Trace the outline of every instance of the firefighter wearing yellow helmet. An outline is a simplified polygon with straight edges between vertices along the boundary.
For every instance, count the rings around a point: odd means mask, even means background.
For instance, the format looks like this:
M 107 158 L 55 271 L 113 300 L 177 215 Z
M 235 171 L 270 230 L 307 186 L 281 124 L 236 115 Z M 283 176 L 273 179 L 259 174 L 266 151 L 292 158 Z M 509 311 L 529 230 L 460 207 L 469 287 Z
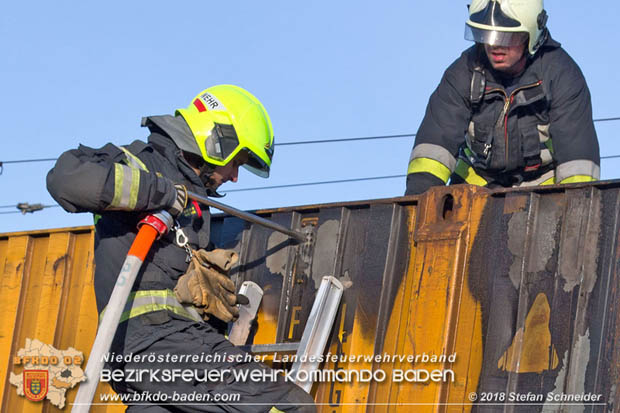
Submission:
M 239 87 L 231 85 L 220 85 L 204 90 L 195 97 L 187 108 L 177 110 L 176 114 L 182 116 L 192 132 L 193 138 L 187 141 L 180 139 L 176 142 L 183 150 L 202 157 L 204 161 L 212 165 L 221 166 L 228 164 L 239 152 L 244 151 L 248 154 L 248 160 L 243 166 L 257 175 L 263 177 L 268 177 L 273 153 L 273 132 L 270 119 L 264 107 L 253 95 Z
M 475 42 L 445 72 L 439 85 L 430 98 L 425 116 L 416 136 L 408 167 L 406 194 L 418 194 L 435 185 L 466 183 L 489 187 L 506 187 L 540 185 L 590 181 L 599 179 L 600 171 L 599 145 L 593 123 L 590 94 L 581 70 L 558 42 L 551 38 L 547 25 L 547 17 L 542 0 L 473 0 L 469 7 L 469 15 L 465 27 L 465 38 Z
M 137 140 L 128 145 L 118 146 L 110 143 L 98 149 L 83 146 L 63 153 L 47 177 L 48 190 L 61 206 L 69 212 L 91 212 L 96 214 L 95 237 L 95 292 L 99 314 L 104 312 L 129 247 L 135 238 L 137 222 L 148 212 L 167 210 L 175 219 L 178 230 L 182 231 L 192 252 L 178 245 L 174 236 L 162 237 L 151 250 L 138 274 L 113 342 L 111 353 L 117 356 L 106 367 L 122 372 L 111 384 L 117 393 L 144 396 L 163 394 L 170 400 L 176 395 L 209 394 L 217 399 L 221 395 L 235 393 L 242 397 L 234 401 L 248 412 L 263 412 L 273 406 L 284 412 L 315 412 L 313 398 L 299 387 L 278 375 L 260 384 L 242 380 L 243 374 L 255 371 L 271 374 L 268 367 L 257 362 L 224 338 L 227 323 L 236 319 L 244 299 L 236 294 L 235 283 L 227 275 L 237 258 L 235 252 L 216 249 L 210 241 L 210 218 L 208 209 L 187 199 L 187 190 L 203 195 L 218 196 L 217 189 L 227 181 L 236 182 L 241 165 L 261 177 L 268 177 L 273 157 L 274 134 L 269 116 L 260 101 L 246 90 L 232 85 L 217 85 L 201 91 L 186 108 L 178 109 L 174 115 L 148 116 L 141 123 L 151 131 L 146 142 Z M 168 369 L 202 372 L 193 379 L 149 380 L 153 376 L 130 379 L 137 370 L 159 372 Z M 195 410 L 213 412 L 239 409 L 224 403 L 195 405 Z M 213 370 L 223 373 L 234 370 L 242 372 L 237 379 L 229 374 L 216 381 L 204 381 L 204 373 Z M 156 403 L 148 406 L 130 405 L 126 411 L 168 412 Z M 178 361 L 169 361 L 172 355 Z

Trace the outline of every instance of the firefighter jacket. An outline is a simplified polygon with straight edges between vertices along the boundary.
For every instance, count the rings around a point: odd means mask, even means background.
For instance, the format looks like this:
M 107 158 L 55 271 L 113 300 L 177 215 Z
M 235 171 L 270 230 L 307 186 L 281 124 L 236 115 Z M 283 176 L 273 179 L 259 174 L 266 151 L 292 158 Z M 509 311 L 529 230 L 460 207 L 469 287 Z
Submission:
M 98 149 L 83 146 L 63 153 L 47 176 L 47 187 L 54 199 L 68 212 L 91 212 L 95 214 L 95 260 L 96 264 L 94 285 L 99 315 L 104 311 L 127 253 L 137 233 L 136 225 L 147 213 L 169 209 L 177 196 L 174 184 L 184 184 L 189 190 L 206 196 L 205 188 L 196 174 L 181 156 L 181 152 L 170 137 L 175 133 L 192 133 L 182 118 L 169 116 L 147 117 L 142 123 L 152 131 L 147 142 L 137 141 L 123 147 L 108 144 Z M 188 265 L 186 251 L 175 244 L 173 231 L 154 243 L 138 275 L 127 305 L 124 310 L 112 349 L 116 351 L 134 352 L 145 348 L 160 338 L 181 330 L 197 321 L 175 300 L 173 290 L 179 277 L 185 273 Z M 207 248 L 209 241 L 209 209 L 201 210 L 197 203 L 190 203 L 177 220 L 192 248 Z
M 600 162 L 598 142 L 593 123 L 590 94 L 584 78 L 578 66 L 550 35 L 534 57 L 529 58 L 523 73 L 517 78 L 502 78 L 500 73 L 492 69 L 482 46 L 476 45 L 464 52 L 445 72 L 439 85 L 430 98 L 424 118 L 418 131 L 408 167 L 407 194 L 422 193 L 431 186 L 446 184 L 451 176 L 451 183 L 468 183 L 485 186 L 513 186 L 579 182 L 597 180 L 600 174 Z

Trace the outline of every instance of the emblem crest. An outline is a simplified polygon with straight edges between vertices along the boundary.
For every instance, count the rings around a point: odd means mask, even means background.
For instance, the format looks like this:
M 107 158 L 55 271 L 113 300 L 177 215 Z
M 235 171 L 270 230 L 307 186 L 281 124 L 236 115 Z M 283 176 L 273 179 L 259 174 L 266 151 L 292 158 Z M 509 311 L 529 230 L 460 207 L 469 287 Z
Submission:
M 44 399 L 48 392 L 49 374 L 48 370 L 23 370 L 23 388 L 25 397 L 31 401 L 40 401 Z

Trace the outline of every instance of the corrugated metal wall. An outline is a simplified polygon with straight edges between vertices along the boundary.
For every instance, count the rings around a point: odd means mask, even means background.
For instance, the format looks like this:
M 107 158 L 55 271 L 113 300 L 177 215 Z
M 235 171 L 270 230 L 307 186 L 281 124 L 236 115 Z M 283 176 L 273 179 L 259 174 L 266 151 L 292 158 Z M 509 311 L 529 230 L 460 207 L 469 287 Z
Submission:
M 334 275 L 349 285 L 332 331 L 329 351 L 335 355 L 378 355 L 384 358 L 353 363 L 328 362 L 322 367 L 337 370 L 382 370 L 388 375 L 385 381 L 316 384 L 312 392 L 322 412 L 358 411 L 379 412 L 389 411 L 452 412 L 471 411 L 471 393 L 538 394 L 602 394 L 602 404 L 566 407 L 558 403 L 547 403 L 543 411 L 618 411 L 620 392 L 620 313 L 619 239 L 620 183 L 615 182 L 590 185 L 492 191 L 466 186 L 436 188 L 423 196 L 259 211 L 260 215 L 311 234 L 311 242 L 299 246 L 279 233 L 227 216 L 215 216 L 211 236 L 217 246 L 237 248 L 241 260 L 233 275 L 238 281 L 253 280 L 263 287 L 265 293 L 253 343 L 299 341 L 322 275 Z M 2 402 L 5 411 L 41 410 L 42 403 L 31 403 L 17 396 L 7 377 L 12 368 L 11 357 L 28 336 L 52 343 L 58 348 L 75 347 L 86 352 L 95 335 L 96 315 L 92 285 L 92 234 L 90 228 L 0 236 L 1 292 L 0 377 L 5 383 Z M 453 370 L 454 381 L 414 383 L 389 380 L 394 370 Z M 423 356 L 457 354 L 454 362 L 394 360 L 383 355 Z M 542 411 L 542 406 L 514 405 L 477 406 L 478 411 Z M 99 405 L 95 411 L 115 411 Z M 70 390 L 68 400 L 73 400 L 76 390 Z
M 455 363 L 383 361 L 363 363 L 325 363 L 324 368 L 352 370 L 368 368 L 387 372 L 388 379 L 394 370 L 421 369 L 453 369 L 455 381 L 418 383 L 385 381 L 365 383 L 320 383 L 312 389 L 324 412 L 353 411 L 471 411 L 471 394 L 476 392 L 477 402 L 492 402 L 475 407 L 479 411 L 620 411 L 620 296 L 619 253 L 620 183 L 608 183 L 511 190 L 489 190 L 464 186 L 435 188 L 424 196 L 262 211 L 263 215 L 288 226 L 305 229 L 313 233 L 313 245 L 295 246 L 277 233 L 227 217 L 219 217 L 213 225 L 216 243 L 234 245 L 242 255 L 238 277 L 259 282 L 267 291 L 255 343 L 299 341 L 321 276 L 334 275 L 353 284 L 346 292 L 331 338 L 330 353 L 354 355 L 456 355 Z M 562 395 L 598 395 L 598 402 L 563 404 Z M 513 404 L 494 405 L 502 396 Z
M 47 401 L 42 403 L 32 402 L 17 395 L 15 386 L 9 384 L 10 373 L 21 374 L 22 366 L 13 366 L 13 358 L 26 343 L 27 338 L 36 339 L 62 350 L 72 347 L 84 352 L 86 357 L 95 337 L 98 320 L 93 287 L 93 236 L 92 227 L 77 227 L 66 229 L 0 235 L 0 380 L 4 384 L 0 399 L 1 412 L 51 412 L 70 411 L 70 406 L 60 410 Z M 91 412 L 124 412 L 123 406 L 94 406 Z M 77 389 L 67 391 L 67 404 L 74 400 Z M 100 385 L 99 392 L 111 392 L 107 385 Z
M 257 226 L 244 225 L 236 219 L 228 217 L 215 220 L 213 227 L 216 243 L 235 245 L 241 256 L 238 276 L 243 280 L 254 280 L 266 288 L 263 319 L 259 319 L 259 329 L 253 343 L 299 341 L 321 277 L 332 274 L 352 285 L 344 293 L 342 306 L 332 333 L 330 351 L 334 355 L 381 355 L 379 359 L 365 362 L 325 363 L 324 368 L 351 370 L 371 369 L 385 371 L 386 381 L 343 383 L 324 382 L 314 386 L 315 398 L 325 412 L 353 411 L 381 411 L 432 411 L 435 403 L 455 403 L 462 412 L 464 403 L 469 404 L 467 395 L 476 390 L 481 363 L 482 349 L 480 306 L 469 291 L 467 281 L 467 259 L 487 197 L 475 188 L 462 186 L 437 190 L 421 198 L 403 198 L 265 211 L 272 220 L 312 232 L 312 245 L 296 246 L 288 243 L 286 237 Z M 398 384 L 390 380 L 394 370 L 453 369 L 455 374 L 455 382 L 414 384 L 405 382 Z M 383 356 L 449 355 L 455 352 L 458 356 L 455 363 L 420 362 L 415 365 Z M 269 334 L 260 334 L 266 323 Z

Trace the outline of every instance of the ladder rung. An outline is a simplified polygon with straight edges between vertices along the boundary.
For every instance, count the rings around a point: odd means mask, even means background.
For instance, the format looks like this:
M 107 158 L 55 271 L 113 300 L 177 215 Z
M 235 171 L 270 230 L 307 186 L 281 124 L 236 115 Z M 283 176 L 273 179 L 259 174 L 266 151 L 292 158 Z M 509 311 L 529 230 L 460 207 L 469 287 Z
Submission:
M 344 288 L 340 281 L 332 276 L 324 276 L 318 290 L 301 338 L 300 343 L 281 343 L 240 346 L 244 351 L 256 354 L 261 353 L 289 353 L 296 352 L 296 357 L 290 371 L 298 375 L 302 371 L 307 372 L 306 377 L 310 377 L 312 372 L 318 370 L 319 364 L 312 356 L 318 356 L 324 352 L 340 303 Z M 296 378 L 295 383 L 309 394 L 313 385 L 312 381 L 302 381 Z

